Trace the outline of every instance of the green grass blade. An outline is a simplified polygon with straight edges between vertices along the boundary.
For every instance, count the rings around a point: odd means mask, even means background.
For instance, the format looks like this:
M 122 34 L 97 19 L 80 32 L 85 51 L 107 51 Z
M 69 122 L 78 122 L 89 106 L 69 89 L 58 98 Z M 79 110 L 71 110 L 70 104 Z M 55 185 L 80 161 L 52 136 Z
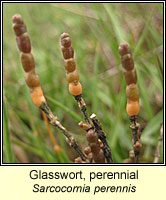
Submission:
M 67 107 L 62 104 L 58 101 L 54 99 L 51 97 L 47 96 L 47 98 L 50 102 L 56 106 L 57 106 L 70 115 L 76 122 L 80 122 L 82 120 L 80 116 L 75 113 L 75 112 L 71 110 Z
M 41 153 L 40 149 L 38 149 L 35 147 L 29 146 L 31 145 L 26 144 L 19 140 L 15 138 L 12 138 L 12 142 L 15 144 L 19 145 L 21 147 L 25 150 L 29 152 L 33 153 L 38 156 L 42 158 L 43 158 L 42 151 Z
M 109 16 L 109 18 L 111 22 L 113 28 L 112 28 L 115 32 L 116 37 L 118 42 L 120 43 L 127 40 L 126 39 L 126 38 L 122 28 L 121 29 L 121 25 L 119 23 L 118 17 L 116 13 L 115 7 L 111 4 L 108 4 L 104 3 L 103 5 L 105 9 Z
M 11 145 L 10 133 L 8 127 L 8 121 L 5 107 L 5 103 L 3 101 L 3 135 L 4 143 L 6 158 L 7 163 L 13 163 L 15 160 L 13 156 L 13 154 L 12 150 Z
M 96 49 L 96 53 L 94 65 L 94 70 L 93 74 L 94 73 L 92 86 L 93 90 L 92 105 L 92 111 L 96 113 L 98 109 L 98 88 L 97 90 L 98 84 L 98 75 L 99 59 L 99 47 L 97 43 Z
M 140 37 L 135 49 L 134 50 L 133 57 L 134 59 L 137 55 L 140 49 L 144 42 L 144 41 L 146 38 L 149 31 L 149 27 L 151 27 L 149 25 L 153 16 L 154 12 L 153 14 L 153 10 L 148 16 L 146 20 L 146 23 L 144 27 L 143 31 L 141 35 L 141 37 Z

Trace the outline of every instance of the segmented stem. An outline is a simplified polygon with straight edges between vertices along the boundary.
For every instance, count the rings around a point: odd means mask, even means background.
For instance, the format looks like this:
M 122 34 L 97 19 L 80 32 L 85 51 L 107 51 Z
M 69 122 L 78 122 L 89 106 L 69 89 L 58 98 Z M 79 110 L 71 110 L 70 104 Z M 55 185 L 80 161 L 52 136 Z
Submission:
M 140 107 L 139 104 L 139 89 L 136 83 L 137 83 L 137 77 L 136 70 L 134 67 L 134 63 L 130 46 L 125 42 L 124 42 L 120 44 L 119 51 L 123 68 L 123 74 L 124 74 L 127 85 L 126 90 L 127 102 L 126 111 L 130 118 L 131 124 L 130 128 L 132 129 L 133 141 L 133 147 L 135 155 L 135 162 L 138 163 L 139 161 L 139 154 L 141 146 L 140 139 L 138 133 L 138 129 L 139 125 L 136 121 L 137 116 L 139 112 Z
M 99 140 L 97 132 L 94 129 L 94 128 L 87 124 L 83 122 L 81 122 L 80 121 L 79 126 L 87 132 L 86 137 L 86 138 L 88 142 L 88 146 L 86 147 L 85 147 L 84 151 L 87 156 L 87 161 L 90 163 L 94 162 L 93 161 L 93 159 L 95 163 L 105 163 L 105 157 L 104 153 L 102 149 L 103 143 L 102 145 L 100 140 Z M 80 159 L 76 159 L 75 162 L 78 162 L 79 160 Z
M 90 124 L 90 120 L 89 118 L 86 110 L 87 110 L 85 102 L 82 95 L 82 87 L 79 81 L 79 75 L 76 69 L 76 63 L 74 57 L 74 49 L 73 49 L 70 37 L 68 33 L 63 33 L 61 36 L 61 49 L 63 54 L 66 73 L 67 79 L 69 83 L 69 91 L 74 97 L 77 102 L 80 109 L 84 116 L 85 121 L 89 124 Z
M 40 80 L 38 76 L 35 71 L 35 64 L 33 56 L 31 53 L 31 46 L 30 39 L 28 35 L 26 26 L 21 16 L 22 15 L 17 14 L 12 17 L 13 27 L 16 37 L 17 44 L 19 49 L 21 53 L 21 60 L 25 73 L 25 79 L 28 86 L 30 88 L 30 92 L 33 103 L 43 111 L 46 115 L 49 120 L 49 123 L 54 126 L 55 126 L 60 129 L 67 139 L 67 143 L 73 148 L 74 148 L 79 155 L 82 159 L 82 160 L 86 160 L 86 158 L 79 146 L 73 137 L 62 125 L 59 121 L 57 117 L 53 114 L 51 110 L 48 106 L 46 100 L 44 96 L 43 91 L 40 85 Z
M 102 150 L 103 149 L 104 154 L 108 163 L 113 163 L 112 155 L 111 150 L 107 142 L 106 138 L 106 134 L 103 132 L 101 124 L 97 118 L 95 114 L 92 114 L 90 117 L 94 125 L 95 129 L 96 133 L 97 131 L 98 137 L 102 142 L 103 144 Z
M 46 102 L 46 100 L 43 94 L 43 91 L 40 85 L 40 80 L 38 76 L 35 71 L 35 64 L 33 56 L 31 53 L 31 45 L 29 35 L 28 35 L 26 26 L 21 16 L 22 15 L 17 14 L 12 17 L 13 27 L 16 37 L 17 44 L 19 49 L 21 53 L 21 61 L 23 68 L 25 72 L 25 77 L 26 83 L 30 90 L 30 94 L 33 102 L 38 108 L 43 102 Z
M 64 59 L 65 64 L 65 68 L 67 72 L 67 79 L 69 83 L 69 89 L 70 93 L 74 96 L 77 102 L 80 109 L 84 116 L 84 118 L 87 124 L 89 125 L 97 131 L 98 135 L 101 139 L 104 145 L 103 148 L 104 154 L 107 160 L 107 162 L 111 163 L 113 162 L 112 160 L 111 151 L 108 145 L 106 140 L 106 136 L 103 132 L 99 134 L 99 130 L 95 128 L 95 127 L 88 115 L 86 110 L 87 110 L 85 102 L 82 96 L 82 86 L 81 88 L 77 87 L 77 83 L 79 86 L 79 77 L 77 73 L 76 72 L 76 63 L 74 59 L 74 52 L 69 34 L 67 33 L 63 33 L 61 36 L 61 47 Z

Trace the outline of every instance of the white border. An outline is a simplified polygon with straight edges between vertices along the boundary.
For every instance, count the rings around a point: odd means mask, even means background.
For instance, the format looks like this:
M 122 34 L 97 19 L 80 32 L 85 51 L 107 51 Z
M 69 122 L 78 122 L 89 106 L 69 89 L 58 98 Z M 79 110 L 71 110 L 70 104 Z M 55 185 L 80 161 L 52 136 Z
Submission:
M 164 114 L 163 123 L 163 142 L 163 155 L 165 159 L 165 156 L 165 110 L 165 1 L 119 1 L 1 1 L 1 61 L 3 61 L 3 45 L 2 47 L 3 41 L 3 29 L 2 24 L 3 26 L 3 3 L 164 3 L 163 24 L 163 59 L 164 81 L 164 94 L 163 110 Z M 90 164 L 72 164 L 68 163 L 64 164 L 59 163 L 53 164 L 42 164 L 44 163 L 38 164 L 13 164 L 4 164 L 2 159 L 3 149 L 3 139 L 2 141 L 3 127 L 3 106 L 2 108 L 3 102 L 3 62 L 1 62 L 1 161 L 0 165 L 3 166 L 95 166 L 93 167 L 98 166 L 164 166 L 166 165 L 165 161 L 166 162 L 164 158 L 164 164 L 156 163 L 158 164 L 153 163 L 143 164 L 144 163 L 136 164 Z

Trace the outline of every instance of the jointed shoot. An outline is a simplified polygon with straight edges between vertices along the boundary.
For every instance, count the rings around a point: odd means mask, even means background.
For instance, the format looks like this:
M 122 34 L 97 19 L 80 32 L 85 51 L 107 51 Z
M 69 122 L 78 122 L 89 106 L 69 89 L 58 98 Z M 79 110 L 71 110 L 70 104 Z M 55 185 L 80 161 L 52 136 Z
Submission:
M 136 163 L 138 163 L 138 159 L 140 151 L 141 146 L 140 139 L 140 135 L 138 132 L 139 125 L 136 121 L 136 118 L 138 114 L 140 109 L 139 100 L 139 90 L 137 84 L 137 76 L 136 71 L 134 66 L 134 62 L 132 56 L 132 54 L 130 46 L 126 43 L 124 42 L 123 44 L 122 42 L 119 48 L 119 51 L 123 68 L 123 74 L 124 74 L 127 85 L 126 90 L 127 102 L 126 111 L 130 118 L 131 124 L 130 128 L 132 129 L 133 137 L 133 147 L 135 155 Z
M 40 84 L 40 80 L 34 69 L 35 67 L 34 61 L 33 57 L 31 53 L 31 46 L 30 39 L 27 32 L 26 26 L 21 16 L 17 14 L 13 16 L 12 20 L 13 24 L 13 28 L 15 32 L 16 36 L 16 40 L 18 45 L 18 47 L 21 53 L 21 61 L 25 72 L 26 82 L 29 88 L 30 88 L 30 92 L 33 103 L 38 107 L 45 113 L 48 118 L 51 125 L 55 126 L 61 130 L 66 137 L 69 145 L 74 148 L 79 155 L 84 161 L 86 158 L 79 146 L 73 137 L 63 126 L 59 121 L 57 117 L 53 114 L 51 110 L 48 106 L 41 87 Z
M 57 117 L 52 112 L 48 105 L 42 89 L 40 84 L 40 80 L 38 76 L 35 71 L 35 62 L 32 54 L 31 53 L 31 44 L 30 40 L 25 23 L 20 15 L 16 13 L 12 19 L 14 32 L 15 32 L 17 44 L 20 52 L 21 61 L 25 74 L 25 79 L 26 83 L 30 90 L 30 95 L 33 102 L 43 113 L 44 118 L 49 131 L 50 137 L 52 142 L 54 146 L 54 151 L 60 152 L 61 148 L 57 144 L 53 135 L 48 126 L 48 122 L 52 125 L 58 128 L 63 134 L 66 138 L 67 143 L 77 152 L 79 157 L 75 158 L 75 163 L 113 163 L 112 153 L 107 140 L 106 135 L 103 130 L 101 124 L 97 118 L 96 114 L 93 114 L 89 117 L 87 110 L 86 104 L 83 98 L 82 91 L 83 91 L 82 86 L 79 79 L 79 74 L 76 68 L 76 63 L 74 57 L 74 49 L 73 49 L 70 37 L 68 33 L 63 33 L 60 38 L 61 42 L 61 48 L 64 60 L 64 64 L 66 72 L 66 77 L 69 84 L 69 91 L 74 97 L 77 102 L 80 109 L 83 114 L 85 122 L 81 121 L 79 125 L 86 133 L 86 139 L 88 144 L 83 150 L 78 144 L 75 139 L 70 133 L 60 122 Z M 127 101 L 126 110 L 131 122 L 131 126 L 133 137 L 132 143 L 133 147 L 133 151 L 130 151 L 129 158 L 124 162 L 129 163 L 135 161 L 137 164 L 139 161 L 139 157 L 141 146 L 139 125 L 136 121 L 140 109 L 139 98 L 139 89 L 137 85 L 137 76 L 135 67 L 130 46 L 124 42 L 120 44 L 119 51 L 123 68 L 123 74 L 124 74 L 127 86 L 126 87 L 126 91 Z
M 104 155 L 108 163 L 113 163 L 113 161 L 111 151 L 109 146 L 106 140 L 106 136 L 104 132 L 99 130 L 102 130 L 100 123 L 95 123 L 95 122 L 97 119 L 91 119 L 88 117 L 86 105 L 84 100 L 82 96 L 82 87 L 79 81 L 79 75 L 76 69 L 76 63 L 74 59 L 74 52 L 69 34 L 67 33 L 63 33 L 61 36 L 61 47 L 64 59 L 65 67 L 65 68 L 67 72 L 67 79 L 69 83 L 69 91 L 75 98 L 78 103 L 80 110 L 83 112 L 84 118 L 86 122 L 89 127 L 86 131 L 87 131 L 87 135 L 89 130 L 93 130 L 94 139 L 96 137 L 95 134 L 99 135 L 98 136 L 97 142 L 95 145 L 99 146 L 98 143 L 98 139 L 100 139 L 103 144 L 102 150 L 103 148 Z M 94 161 L 95 159 L 95 154 L 97 158 L 98 157 L 98 153 L 100 153 L 100 149 L 97 154 L 96 152 L 98 151 L 96 149 L 94 156 Z M 103 158 L 103 161 L 101 158 L 100 162 L 105 162 Z M 87 136 L 87 138 L 90 146 L 90 143 Z M 92 151 L 93 153 L 92 147 L 90 147 Z M 94 116 L 96 117 L 96 115 L 91 115 Z

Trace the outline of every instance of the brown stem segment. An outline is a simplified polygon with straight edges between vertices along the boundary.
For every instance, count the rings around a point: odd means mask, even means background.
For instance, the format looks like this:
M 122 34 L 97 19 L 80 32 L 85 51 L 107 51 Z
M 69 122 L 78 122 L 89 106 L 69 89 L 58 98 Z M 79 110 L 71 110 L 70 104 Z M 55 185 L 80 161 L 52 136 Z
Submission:
M 96 133 L 97 131 L 98 137 L 102 142 L 103 144 L 102 150 L 103 149 L 104 154 L 108 163 L 113 163 L 112 155 L 111 150 L 107 142 L 106 138 L 106 134 L 103 132 L 102 127 L 100 123 L 95 114 L 92 114 L 90 117 L 90 118 L 92 121 L 94 125 L 95 129 Z
M 92 151 L 93 158 L 96 164 L 97 163 L 105 163 L 105 158 L 104 153 L 101 148 L 100 145 L 99 141 L 98 140 L 98 136 L 96 132 L 94 131 L 96 130 L 90 129 L 87 132 L 86 136 L 88 143 L 88 144 L 91 149 L 91 153 Z

